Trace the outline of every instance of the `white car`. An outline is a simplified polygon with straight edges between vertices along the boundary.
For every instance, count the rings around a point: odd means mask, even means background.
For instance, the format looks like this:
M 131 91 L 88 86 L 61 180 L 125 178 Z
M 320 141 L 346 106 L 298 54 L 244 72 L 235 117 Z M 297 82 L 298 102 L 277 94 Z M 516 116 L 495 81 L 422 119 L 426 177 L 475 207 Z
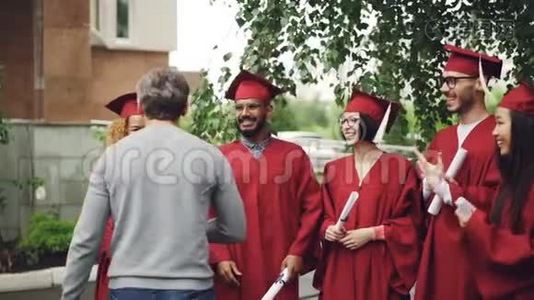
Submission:
M 277 134 L 277 138 L 284 140 L 300 145 L 308 155 L 313 165 L 314 170 L 317 174 L 322 172 L 326 163 L 342 156 L 346 155 L 346 147 L 343 141 L 327 139 L 322 138 L 319 134 L 313 132 L 301 131 L 282 131 Z

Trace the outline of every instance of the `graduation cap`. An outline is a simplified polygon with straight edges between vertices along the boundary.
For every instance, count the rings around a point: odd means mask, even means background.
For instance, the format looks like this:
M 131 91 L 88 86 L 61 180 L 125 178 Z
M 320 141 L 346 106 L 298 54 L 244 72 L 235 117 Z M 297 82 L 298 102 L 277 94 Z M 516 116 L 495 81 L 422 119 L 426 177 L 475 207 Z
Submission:
M 118 115 L 122 118 L 127 118 L 132 115 L 143 114 L 143 109 L 139 104 L 137 100 L 137 93 L 127 93 L 116 98 L 108 103 L 105 107 Z
M 235 78 L 232 82 L 225 95 L 226 98 L 233 100 L 254 99 L 269 103 L 274 97 L 282 92 L 282 90 L 258 75 L 242 70 Z
M 502 60 L 495 56 L 490 56 L 486 54 L 458 47 L 448 44 L 443 46 L 445 50 L 451 53 L 444 69 L 446 71 L 453 71 L 463 73 L 467 75 L 474 76 L 486 75 L 490 77 L 501 78 Z
M 400 111 L 401 107 L 400 103 L 387 100 L 368 94 L 358 90 L 355 90 L 352 95 L 350 100 L 345 109 L 345 112 L 357 112 L 368 115 L 372 119 L 379 125 L 374 141 L 376 144 L 382 142 L 383 135 L 391 129 L 397 116 Z
M 507 108 L 511 110 L 524 113 L 531 116 L 534 116 L 534 87 L 526 81 L 522 81 L 518 86 L 512 89 L 506 93 L 499 105 L 501 107 Z

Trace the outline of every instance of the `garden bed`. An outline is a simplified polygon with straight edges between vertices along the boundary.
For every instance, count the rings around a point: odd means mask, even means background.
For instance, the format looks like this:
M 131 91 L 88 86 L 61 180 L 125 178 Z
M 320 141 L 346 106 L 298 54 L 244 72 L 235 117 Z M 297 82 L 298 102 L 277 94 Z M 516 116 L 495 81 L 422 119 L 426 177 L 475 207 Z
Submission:
M 64 266 L 66 262 L 66 258 L 67 252 L 51 253 L 46 253 L 42 254 L 37 262 L 32 262 L 32 259 L 27 256 L 24 252 L 20 251 L 16 248 L 16 244 L 12 243 L 6 243 L 9 245 L 0 248 L 0 273 L 13 273 L 44 269 L 54 267 Z

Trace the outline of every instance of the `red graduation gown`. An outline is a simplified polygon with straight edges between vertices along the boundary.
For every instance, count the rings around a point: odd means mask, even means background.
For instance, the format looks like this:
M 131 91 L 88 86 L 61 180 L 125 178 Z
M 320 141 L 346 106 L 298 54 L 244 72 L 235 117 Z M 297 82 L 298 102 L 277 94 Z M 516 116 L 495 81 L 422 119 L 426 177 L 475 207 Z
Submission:
M 454 208 L 448 205 L 443 205 L 439 214 L 435 217 L 431 217 L 423 248 L 423 252 L 417 279 L 415 299 L 420 300 L 432 299 L 437 300 L 466 300 L 481 299 L 476 287 L 472 270 L 469 263 L 469 258 L 465 250 L 465 242 L 462 238 L 461 230 L 454 212 Z M 468 151 L 467 157 L 455 179 L 458 184 L 450 184 L 452 199 L 456 200 L 459 196 L 463 196 L 483 211 L 487 211 L 500 181 L 500 177 L 496 162 L 496 151 L 495 142 L 491 133 L 496 124 L 493 116 L 489 116 L 478 124 L 469 134 L 461 146 Z M 457 126 L 451 126 L 438 132 L 428 150 L 441 151 L 445 169 L 449 166 L 458 148 Z
M 400 155 L 384 153 L 370 169 L 363 182 L 362 187 L 358 188 L 360 180 L 355 168 L 353 155 L 330 162 L 325 168 L 325 182 L 322 187 L 323 204 L 325 215 L 320 232 L 323 238 L 327 227 L 336 223 L 350 193 L 356 190 L 360 195 L 350 214 L 345 226 L 347 230 L 384 225 L 385 241 L 372 241 L 361 248 L 353 251 L 346 248 L 341 244 L 324 241 L 324 274 L 316 274 L 316 279 L 323 275 L 322 290 L 322 299 L 365 300 L 371 299 L 376 300 L 405 299 L 415 281 L 421 245 L 419 234 L 422 211 L 419 181 L 415 171 L 410 162 Z
M 210 262 L 214 264 L 227 260 L 235 261 L 239 270 L 243 273 L 240 280 L 240 287 L 230 287 L 216 277 L 215 288 L 217 299 L 248 300 L 259 300 L 277 278 L 281 270 L 281 265 L 285 257 L 290 254 L 304 257 L 312 251 L 316 240 L 319 223 L 322 213 L 322 207 L 320 199 L 320 188 L 314 176 L 310 160 L 300 146 L 273 138 L 264 151 L 261 157 L 256 159 L 244 145 L 238 141 L 221 146 L 221 151 L 227 158 L 233 170 L 237 185 L 244 203 L 247 222 L 247 234 L 246 241 L 240 244 L 210 244 Z M 276 298 L 279 300 L 298 300 L 298 280 L 294 280 L 283 288 Z
M 107 274 L 111 261 L 111 241 L 113 233 L 113 221 L 110 217 L 106 224 L 104 233 L 99 252 L 98 264 L 98 268 L 96 281 L 95 300 L 109 300 L 109 278 Z
M 500 226 L 489 225 L 487 214 L 482 211 L 477 210 L 468 223 L 465 232 L 469 253 L 473 260 L 475 268 L 475 277 L 481 293 L 485 299 L 500 300 L 529 300 L 534 299 L 534 185 L 530 191 L 528 199 L 523 208 L 522 220 L 523 222 L 521 230 L 515 234 L 510 230 L 511 222 L 508 210 L 510 201 L 506 202 Z

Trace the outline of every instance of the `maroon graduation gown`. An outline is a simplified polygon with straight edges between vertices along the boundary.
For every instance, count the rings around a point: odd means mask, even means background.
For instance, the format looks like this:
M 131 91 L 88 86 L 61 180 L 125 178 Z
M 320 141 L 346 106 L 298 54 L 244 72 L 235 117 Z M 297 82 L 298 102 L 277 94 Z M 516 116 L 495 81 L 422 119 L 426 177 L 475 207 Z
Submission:
M 107 274 L 111 261 L 111 241 L 113 233 L 113 221 L 110 217 L 106 224 L 104 233 L 99 252 L 98 265 L 97 276 L 96 281 L 95 300 L 109 300 L 109 278 Z
M 325 215 L 320 233 L 323 238 L 327 227 L 336 223 L 351 192 L 358 191 L 360 195 L 345 225 L 346 230 L 384 225 L 385 241 L 372 241 L 357 250 L 349 250 L 339 243 L 324 241 L 324 274 L 316 274 L 316 282 L 321 282 L 318 278 L 322 276 L 322 299 L 364 300 L 371 299 L 375 300 L 403 299 L 407 297 L 409 289 L 413 286 L 415 280 L 420 251 L 420 241 L 419 232 L 422 211 L 419 181 L 415 171 L 410 162 L 400 155 L 384 153 L 370 169 L 359 189 L 358 185 L 360 180 L 355 168 L 353 155 L 330 162 L 325 168 L 325 182 L 322 187 L 323 204 Z
M 306 256 L 311 253 L 317 238 L 317 232 L 322 212 L 319 186 L 314 176 L 310 160 L 301 147 L 291 143 L 273 138 L 259 158 L 254 158 L 248 149 L 239 141 L 221 146 L 222 153 L 226 156 L 233 170 L 237 185 L 244 203 L 247 222 L 247 234 L 246 241 L 240 244 L 210 244 L 210 263 L 215 264 L 221 261 L 232 260 L 236 262 L 238 268 L 243 274 L 238 288 L 229 286 L 217 278 L 215 282 L 215 288 L 217 299 L 245 300 L 260 299 L 279 275 L 282 262 L 287 255 Z M 298 300 L 298 280 L 294 280 L 283 288 L 276 298 L 280 300 Z
M 485 299 L 500 300 L 521 300 L 534 299 L 534 185 L 530 191 L 528 199 L 523 208 L 521 229 L 516 234 L 511 231 L 511 222 L 509 214 L 510 201 L 506 202 L 500 226 L 490 224 L 486 213 L 477 209 L 465 228 L 465 234 L 468 246 L 469 256 L 473 258 L 476 280 L 481 293 Z
M 469 258 L 465 250 L 465 242 L 462 238 L 461 230 L 454 212 L 454 208 L 444 204 L 437 216 L 431 217 L 423 248 L 423 252 L 417 279 L 415 299 L 420 300 L 432 299 L 437 300 L 471 300 L 480 299 L 480 294 L 477 290 L 472 270 L 469 263 Z M 468 151 L 467 157 L 454 180 L 459 184 L 450 184 L 452 199 L 456 200 L 459 196 L 463 196 L 483 211 L 487 211 L 500 181 L 500 177 L 496 162 L 496 148 L 494 139 L 491 133 L 496 124 L 493 116 L 489 116 L 478 124 L 469 134 L 461 146 Z M 445 169 L 449 166 L 458 148 L 457 125 L 439 131 L 431 144 L 428 150 L 441 151 Z

